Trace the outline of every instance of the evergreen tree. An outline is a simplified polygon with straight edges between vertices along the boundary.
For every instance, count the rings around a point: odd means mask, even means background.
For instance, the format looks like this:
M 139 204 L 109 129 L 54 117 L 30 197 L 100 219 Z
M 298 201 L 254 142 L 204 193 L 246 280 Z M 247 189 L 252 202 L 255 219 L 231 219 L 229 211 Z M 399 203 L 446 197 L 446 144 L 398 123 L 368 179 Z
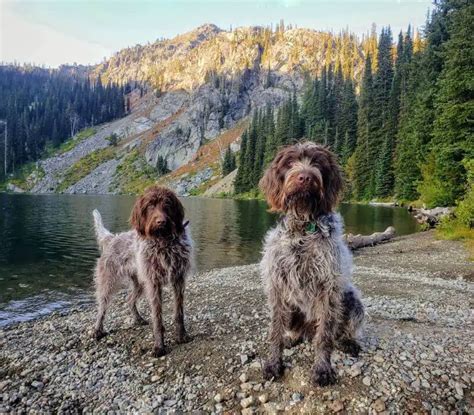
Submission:
M 437 92 L 435 100 L 435 117 L 431 155 L 424 167 L 423 180 L 419 188 L 422 198 L 429 206 L 444 205 L 452 205 L 465 193 L 466 173 L 463 161 L 474 158 L 474 141 L 473 126 L 474 102 L 474 3 L 460 0 L 449 0 L 441 3 L 441 10 L 443 14 L 448 39 L 442 46 L 441 58 L 444 64 L 437 83 Z
M 222 164 L 222 175 L 225 176 L 235 170 L 236 166 L 236 160 L 235 155 L 232 151 L 230 146 L 228 146 L 224 155 L 224 158 Z
M 374 160 L 370 156 L 374 154 L 372 147 L 371 139 L 372 125 L 371 126 L 374 103 L 373 100 L 373 93 L 372 62 L 369 54 L 366 60 L 364 74 L 362 82 L 359 103 L 357 130 L 357 147 L 354 154 L 354 173 L 353 194 L 356 199 L 361 200 L 372 198 L 371 187 L 371 180 Z
M 248 135 L 247 130 L 242 133 L 239 160 L 239 166 L 234 185 L 236 194 L 242 193 L 248 190 L 249 186 L 248 179 L 248 174 L 245 161 L 246 160 L 246 156 L 248 149 Z
M 157 160 L 156 169 L 159 176 L 165 175 L 166 174 L 170 172 L 166 158 L 160 155 Z

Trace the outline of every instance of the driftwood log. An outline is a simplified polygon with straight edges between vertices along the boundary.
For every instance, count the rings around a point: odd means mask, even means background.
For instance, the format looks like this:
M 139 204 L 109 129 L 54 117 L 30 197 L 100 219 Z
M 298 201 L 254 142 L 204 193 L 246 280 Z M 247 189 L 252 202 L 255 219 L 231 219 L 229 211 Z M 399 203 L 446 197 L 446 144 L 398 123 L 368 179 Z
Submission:
M 368 246 L 373 246 L 380 243 L 385 242 L 395 237 L 396 232 L 394 227 L 390 226 L 383 232 L 376 232 L 371 235 L 362 235 L 360 234 L 354 235 L 350 233 L 343 236 L 344 239 L 350 249 L 353 250 Z
M 413 209 L 410 211 L 414 212 L 414 216 L 418 222 L 418 223 L 422 224 L 426 224 L 430 227 L 435 227 L 443 217 L 451 214 L 452 209 L 448 207 L 438 207 L 433 209 Z

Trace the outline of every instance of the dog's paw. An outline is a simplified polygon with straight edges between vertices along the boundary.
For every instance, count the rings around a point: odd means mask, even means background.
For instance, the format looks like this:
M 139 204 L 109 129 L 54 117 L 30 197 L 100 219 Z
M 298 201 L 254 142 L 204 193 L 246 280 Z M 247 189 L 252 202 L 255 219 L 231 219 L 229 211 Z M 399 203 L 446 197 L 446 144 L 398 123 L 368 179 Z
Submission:
M 353 339 L 349 339 L 347 340 L 343 340 L 340 344 L 340 348 L 344 353 L 348 354 L 353 357 L 358 357 L 361 350 L 361 346 L 354 340 Z
M 321 368 L 317 367 L 313 369 L 312 379 L 312 383 L 316 386 L 324 387 L 330 385 L 336 384 L 337 378 L 336 373 L 332 367 L 326 368 Z
M 189 342 L 193 339 L 192 338 L 189 334 L 185 333 L 183 334 L 177 334 L 176 337 L 176 343 L 179 344 L 184 344 Z
M 100 340 L 107 335 L 107 334 L 108 333 L 103 330 L 95 330 L 93 336 L 95 339 L 95 340 L 99 341 Z
M 268 361 L 264 364 L 263 371 L 263 377 L 267 380 L 274 378 L 274 379 L 278 379 L 283 375 L 284 369 L 281 359 L 277 360 L 274 360 Z
M 163 356 L 167 354 L 167 349 L 163 346 L 161 347 L 154 347 L 152 352 L 152 356 L 156 358 L 162 357 Z

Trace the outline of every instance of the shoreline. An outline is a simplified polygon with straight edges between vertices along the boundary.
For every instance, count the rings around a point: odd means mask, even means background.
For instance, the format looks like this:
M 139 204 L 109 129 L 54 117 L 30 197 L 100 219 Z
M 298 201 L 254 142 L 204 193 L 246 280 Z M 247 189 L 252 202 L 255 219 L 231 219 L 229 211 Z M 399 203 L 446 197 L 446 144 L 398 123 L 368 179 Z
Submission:
M 385 244 L 359 250 L 355 255 L 355 282 L 361 290 L 368 317 L 362 341 L 363 352 L 357 360 L 337 351 L 333 353 L 333 364 L 339 375 L 337 386 L 322 388 L 311 387 L 309 377 L 313 358 L 311 345 L 306 343 L 284 351 L 284 361 L 288 369 L 280 382 L 265 382 L 260 374 L 261 363 L 267 353 L 268 318 L 266 304 L 256 265 L 217 269 L 199 274 L 190 279 L 186 295 L 186 322 L 193 341 L 181 346 L 173 342 L 169 295 L 165 295 L 165 325 L 169 354 L 159 359 L 151 358 L 152 333 L 150 327 L 132 327 L 127 305 L 117 297 L 106 322 L 106 329 L 111 333 L 99 343 L 90 337 L 96 308 L 87 306 L 0 328 L 0 413 L 25 411 L 86 412 L 112 410 L 122 412 L 151 412 L 160 410 L 220 412 L 225 411 L 249 413 L 287 411 L 291 413 L 388 412 L 402 411 L 424 413 L 435 409 L 468 412 L 474 409 L 472 369 L 474 358 L 472 319 L 472 295 L 474 291 L 474 271 L 461 242 L 435 240 L 432 231 L 397 238 Z M 140 309 L 147 309 L 143 300 Z

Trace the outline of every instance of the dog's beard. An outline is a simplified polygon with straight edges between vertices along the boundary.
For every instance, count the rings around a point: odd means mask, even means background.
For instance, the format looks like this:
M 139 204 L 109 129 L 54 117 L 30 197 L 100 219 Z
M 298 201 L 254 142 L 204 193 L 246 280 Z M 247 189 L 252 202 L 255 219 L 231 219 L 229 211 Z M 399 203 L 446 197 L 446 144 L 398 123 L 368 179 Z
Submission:
M 174 234 L 173 230 L 173 226 L 169 223 L 167 221 L 167 223 L 158 227 L 159 226 L 149 226 L 147 234 L 148 234 L 150 238 L 157 239 L 166 239 L 164 240 L 172 239 Z
M 315 212 L 316 212 L 318 203 L 317 195 L 313 191 L 309 190 L 300 191 L 291 193 L 285 197 L 285 208 L 286 212 L 291 214 L 297 218 L 303 220 L 312 220 Z

